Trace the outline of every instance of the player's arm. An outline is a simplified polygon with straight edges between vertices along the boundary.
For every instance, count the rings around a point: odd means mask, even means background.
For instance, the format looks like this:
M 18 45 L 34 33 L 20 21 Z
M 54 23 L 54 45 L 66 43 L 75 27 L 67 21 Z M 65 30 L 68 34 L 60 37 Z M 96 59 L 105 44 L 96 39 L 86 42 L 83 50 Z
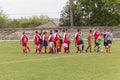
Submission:
M 89 32 L 87 36 L 88 42 L 90 41 L 90 34 Z
M 35 42 L 35 34 L 33 38 L 34 44 Z
M 23 36 L 21 36 L 20 40 L 20 44 L 22 44 L 22 40 Z
M 48 43 L 48 36 L 46 34 L 47 40 Z
M 77 33 L 75 33 L 74 39 L 74 43 L 76 41 Z
M 56 33 L 52 36 L 54 36 L 54 42 L 56 38 Z
M 43 35 L 43 42 L 45 38 L 45 35 Z
M 29 39 L 27 35 L 26 34 L 27 42 L 28 44 Z
M 51 36 L 51 34 L 48 38 L 48 42 L 50 40 Z
M 111 41 L 113 41 L 113 33 L 111 36 Z
M 68 33 L 68 39 L 72 40 L 71 39 L 71 33 Z
M 63 35 L 63 41 L 65 38 L 65 32 Z

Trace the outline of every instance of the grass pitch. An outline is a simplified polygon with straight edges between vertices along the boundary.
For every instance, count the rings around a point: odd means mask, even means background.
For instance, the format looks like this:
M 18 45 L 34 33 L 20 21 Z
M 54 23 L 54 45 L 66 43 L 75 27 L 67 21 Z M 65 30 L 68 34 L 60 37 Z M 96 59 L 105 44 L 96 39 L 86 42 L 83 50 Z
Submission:
M 34 54 L 35 48 L 32 41 L 31 43 L 30 41 L 29 45 L 31 49 L 31 52 L 27 54 L 23 54 L 21 50 L 22 50 L 22 48 L 19 41 L 9 42 L 2 41 L 4 42 L 0 42 L 0 80 L 120 80 L 120 41 L 114 41 L 113 44 L 112 49 L 112 53 L 110 54 L 101 53 L 99 54 L 95 53 L 89 54 L 91 53 L 86 54 L 88 53 L 79 54 L 75 53 L 76 50 L 73 44 L 73 42 L 71 46 L 71 53 L 69 54 L 62 54 L 64 53 L 58 54 Z

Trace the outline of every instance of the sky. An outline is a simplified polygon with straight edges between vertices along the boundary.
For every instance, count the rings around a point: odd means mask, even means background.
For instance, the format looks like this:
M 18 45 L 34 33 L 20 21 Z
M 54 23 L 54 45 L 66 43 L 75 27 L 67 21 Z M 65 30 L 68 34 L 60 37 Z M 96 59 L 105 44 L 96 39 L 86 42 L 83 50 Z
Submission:
M 1 9 L 7 14 L 9 18 L 14 18 L 27 17 L 36 16 L 43 15 L 47 15 L 51 18 L 60 18 L 60 13 L 63 7 L 68 0 L 0 0 L 0 9 Z

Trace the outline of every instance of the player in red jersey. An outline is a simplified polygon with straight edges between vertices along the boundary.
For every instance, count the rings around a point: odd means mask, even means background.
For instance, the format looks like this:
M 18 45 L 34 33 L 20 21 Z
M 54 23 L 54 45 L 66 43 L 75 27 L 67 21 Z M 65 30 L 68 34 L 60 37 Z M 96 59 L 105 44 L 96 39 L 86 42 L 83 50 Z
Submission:
M 51 29 L 50 34 L 48 40 L 49 41 L 50 53 L 54 53 L 54 37 Z
M 37 30 L 36 33 L 34 36 L 34 43 L 36 47 L 36 52 L 34 53 L 40 53 L 41 52 L 40 45 L 40 40 L 41 38 Z
M 23 32 L 21 38 L 21 40 L 20 40 L 23 47 L 23 53 L 27 53 L 27 49 L 30 53 L 30 49 L 27 44 L 28 42 L 28 37 L 25 32 Z
M 64 48 L 64 53 L 68 53 L 69 51 L 69 46 L 70 42 L 68 36 L 69 38 L 68 34 L 67 29 L 62 31 L 64 32 L 63 36 Z
M 81 30 L 77 29 L 77 33 L 75 35 L 75 40 L 77 51 L 78 54 L 79 50 L 81 54 L 80 43 L 80 32 L 79 31 Z
M 99 30 L 99 28 L 96 28 L 93 34 L 94 38 L 94 44 L 95 42 L 94 51 L 96 51 L 96 47 L 98 46 L 96 42 L 96 41 L 99 37 L 101 34 Z
M 48 40 L 47 32 L 44 32 L 43 35 L 43 44 L 45 52 L 46 54 L 47 52 Z
M 55 30 L 54 38 L 56 46 L 56 51 L 57 53 L 61 52 L 60 43 L 60 35 L 58 34 L 58 30 Z

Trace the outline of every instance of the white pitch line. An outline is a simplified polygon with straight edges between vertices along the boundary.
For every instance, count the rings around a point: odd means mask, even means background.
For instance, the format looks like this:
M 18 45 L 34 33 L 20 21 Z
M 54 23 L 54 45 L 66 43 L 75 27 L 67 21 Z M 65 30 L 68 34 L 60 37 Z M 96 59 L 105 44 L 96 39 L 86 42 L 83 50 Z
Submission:
M 5 62 L 0 63 L 1 64 L 11 64 L 16 63 L 29 62 L 35 61 L 44 60 L 42 61 L 47 60 L 57 59 L 69 57 L 79 56 L 77 55 L 70 55 L 68 56 L 55 57 L 47 58 L 34 59 L 22 60 L 11 61 Z
M 81 54 L 78 54 L 74 55 L 63 56 L 57 57 L 59 56 L 56 57 L 46 58 L 34 59 L 22 60 L 11 61 L 5 62 L 0 63 L 1 64 L 11 64 L 16 63 L 29 62 L 42 60 L 45 61 L 43 60 L 48 60 L 57 59 L 69 57 L 74 57 L 79 55 Z M 118 50 L 111 50 L 114 51 L 119 51 L 120 49 L 116 49 Z

